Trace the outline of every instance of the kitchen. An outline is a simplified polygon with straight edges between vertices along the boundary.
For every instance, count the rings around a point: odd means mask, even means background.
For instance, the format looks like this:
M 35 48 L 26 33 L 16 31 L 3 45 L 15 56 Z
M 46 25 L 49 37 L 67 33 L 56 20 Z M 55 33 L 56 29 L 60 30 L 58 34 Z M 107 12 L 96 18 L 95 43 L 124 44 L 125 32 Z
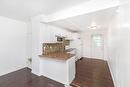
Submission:
M 35 40 L 31 40 L 34 41 L 32 45 L 33 49 L 32 47 L 32 73 L 33 73 L 40 76 L 42 75 L 46 77 L 54 80 L 63 84 L 68 87 L 74 79 L 75 77 L 76 72 L 75 69 L 75 62 L 80 58 L 81 54 L 78 49 L 77 46 L 81 47 L 80 44 L 81 46 L 80 34 L 60 28 L 55 26 L 39 22 L 35 20 L 36 21 L 32 21 L 32 24 L 35 23 L 32 27 L 33 30 L 36 30 L 34 31 L 32 31 L 32 37 L 35 36 Z M 35 29 L 33 29 L 34 26 Z M 37 30 L 36 28 L 37 26 Z M 37 35 L 37 39 L 36 37 Z
M 5 0 L 0 0 L 0 30 L 1 28 L 0 37 L 0 65 L 0 87 L 65 87 L 115 87 L 130 87 L 129 81 L 130 77 L 129 72 L 130 74 L 130 62 L 130 54 L 129 56 L 130 48 L 130 33 L 130 8 L 130 0 L 67 0 Z

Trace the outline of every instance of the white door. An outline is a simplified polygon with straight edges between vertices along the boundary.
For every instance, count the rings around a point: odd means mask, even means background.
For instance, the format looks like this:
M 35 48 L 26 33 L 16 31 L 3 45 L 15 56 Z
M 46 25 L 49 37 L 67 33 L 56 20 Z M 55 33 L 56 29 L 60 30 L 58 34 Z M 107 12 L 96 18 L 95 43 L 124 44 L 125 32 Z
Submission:
M 104 35 L 100 34 L 95 34 L 91 36 L 91 57 L 93 58 L 100 59 L 104 59 Z

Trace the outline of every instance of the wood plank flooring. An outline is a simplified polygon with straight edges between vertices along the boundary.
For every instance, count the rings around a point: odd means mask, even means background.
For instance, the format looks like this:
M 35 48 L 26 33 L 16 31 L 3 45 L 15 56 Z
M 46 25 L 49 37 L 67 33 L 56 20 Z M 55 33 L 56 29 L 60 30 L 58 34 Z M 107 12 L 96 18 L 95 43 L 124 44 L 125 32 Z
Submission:
M 49 79 L 45 77 L 41 76 L 37 76 L 31 73 L 31 70 L 29 68 L 26 68 L 19 70 L 15 72 L 7 74 L 8 75 L 0 76 L 0 87 L 64 87 L 64 85 L 57 82 Z
M 76 77 L 72 83 L 71 85 L 74 87 L 114 87 L 110 72 L 108 66 L 107 62 L 105 61 L 100 60 L 92 59 L 83 58 L 82 60 L 78 60 L 76 63 Z M 0 87 L 64 87 L 64 85 L 52 80 L 42 76 L 37 76 L 31 73 L 31 70 L 29 68 L 26 68 L 19 70 L 15 72 L 7 74 L 8 75 L 0 76 Z
M 73 85 L 75 87 L 114 87 L 111 75 L 109 69 L 107 62 L 102 60 L 92 59 L 82 58 L 84 59 L 82 59 L 78 61 L 77 60 L 76 67 L 76 77 L 72 83 L 71 85 Z

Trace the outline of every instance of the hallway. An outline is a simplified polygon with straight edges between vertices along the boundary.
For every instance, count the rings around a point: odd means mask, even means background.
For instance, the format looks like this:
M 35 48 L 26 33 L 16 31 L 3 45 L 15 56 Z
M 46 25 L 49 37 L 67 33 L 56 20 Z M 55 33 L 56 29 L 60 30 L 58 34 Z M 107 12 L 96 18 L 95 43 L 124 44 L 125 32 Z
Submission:
M 111 75 L 109 69 L 108 65 L 106 61 L 94 59 L 82 58 L 81 60 L 77 61 L 76 66 L 77 71 L 75 80 L 72 82 L 72 85 L 75 87 L 114 87 Z

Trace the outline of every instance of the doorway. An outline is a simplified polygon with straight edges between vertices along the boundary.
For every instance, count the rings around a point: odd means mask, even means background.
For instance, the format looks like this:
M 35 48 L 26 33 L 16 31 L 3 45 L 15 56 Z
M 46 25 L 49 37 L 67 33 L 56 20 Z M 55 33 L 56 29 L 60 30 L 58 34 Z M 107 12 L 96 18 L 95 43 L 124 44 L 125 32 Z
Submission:
M 104 35 L 102 34 L 94 34 L 92 35 L 91 36 L 91 58 L 102 59 L 104 59 Z

